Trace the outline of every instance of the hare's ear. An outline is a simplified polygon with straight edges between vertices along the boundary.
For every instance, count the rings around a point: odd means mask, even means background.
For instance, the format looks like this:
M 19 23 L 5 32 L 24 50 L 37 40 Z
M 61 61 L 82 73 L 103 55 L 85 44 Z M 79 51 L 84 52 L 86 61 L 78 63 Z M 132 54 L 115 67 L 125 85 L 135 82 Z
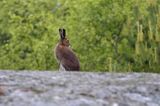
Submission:
M 61 40 L 65 39 L 66 34 L 65 29 L 62 28 L 62 30 L 60 27 L 59 31 L 59 35 L 60 33 Z

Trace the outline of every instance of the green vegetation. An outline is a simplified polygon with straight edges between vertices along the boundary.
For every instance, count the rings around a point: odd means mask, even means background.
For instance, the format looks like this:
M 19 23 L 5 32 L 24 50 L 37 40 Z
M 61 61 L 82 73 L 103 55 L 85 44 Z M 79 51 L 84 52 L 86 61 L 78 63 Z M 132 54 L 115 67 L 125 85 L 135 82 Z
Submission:
M 123 72 L 160 72 L 160 0 L 78 0 L 9 0 L 1 0 L 0 5 L 1 9 L 0 10 L 0 69 L 10 69 L 23 70 L 27 69 L 32 70 L 54 70 L 58 69 L 58 65 L 54 57 L 53 51 L 55 46 L 59 39 L 58 29 L 63 26 L 67 31 L 68 38 L 69 38 L 73 49 L 76 53 L 80 60 L 81 66 L 81 70 L 90 71 L 90 70 Z

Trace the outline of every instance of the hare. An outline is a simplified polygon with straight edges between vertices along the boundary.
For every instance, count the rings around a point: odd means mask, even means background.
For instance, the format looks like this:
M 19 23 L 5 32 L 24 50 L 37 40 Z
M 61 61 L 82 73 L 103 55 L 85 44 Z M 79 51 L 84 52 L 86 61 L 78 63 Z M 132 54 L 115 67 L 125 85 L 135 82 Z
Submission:
M 66 34 L 65 29 L 59 29 L 60 39 L 59 43 L 56 45 L 55 49 L 54 53 L 55 51 L 55 56 L 59 64 L 59 70 L 68 71 L 79 71 L 80 69 L 80 64 L 78 59 L 71 48 L 69 47 L 70 45 L 69 41 L 66 37 Z

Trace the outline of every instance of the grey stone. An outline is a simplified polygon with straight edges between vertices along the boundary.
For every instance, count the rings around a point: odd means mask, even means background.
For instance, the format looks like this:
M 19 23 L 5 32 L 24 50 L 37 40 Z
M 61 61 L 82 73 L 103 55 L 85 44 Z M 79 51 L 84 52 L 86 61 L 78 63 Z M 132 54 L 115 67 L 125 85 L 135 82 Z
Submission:
M 151 73 L 112 73 L 76 72 L 63 72 L 41 71 L 0 71 L 0 93 L 1 91 L 0 100 L 0 106 L 160 106 L 160 75 Z

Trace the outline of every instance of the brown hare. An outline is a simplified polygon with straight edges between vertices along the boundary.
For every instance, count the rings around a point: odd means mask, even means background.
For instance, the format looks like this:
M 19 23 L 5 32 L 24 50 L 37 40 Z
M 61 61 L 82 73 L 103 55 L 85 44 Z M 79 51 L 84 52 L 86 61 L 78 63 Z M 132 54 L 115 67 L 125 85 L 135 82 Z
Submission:
M 69 46 L 70 46 L 69 40 L 66 38 L 66 34 L 65 29 L 59 29 L 60 39 L 59 43 L 56 45 L 55 50 L 55 55 L 57 60 L 59 64 L 59 70 L 68 71 L 79 71 L 80 69 L 80 64 L 78 59 L 72 50 Z

